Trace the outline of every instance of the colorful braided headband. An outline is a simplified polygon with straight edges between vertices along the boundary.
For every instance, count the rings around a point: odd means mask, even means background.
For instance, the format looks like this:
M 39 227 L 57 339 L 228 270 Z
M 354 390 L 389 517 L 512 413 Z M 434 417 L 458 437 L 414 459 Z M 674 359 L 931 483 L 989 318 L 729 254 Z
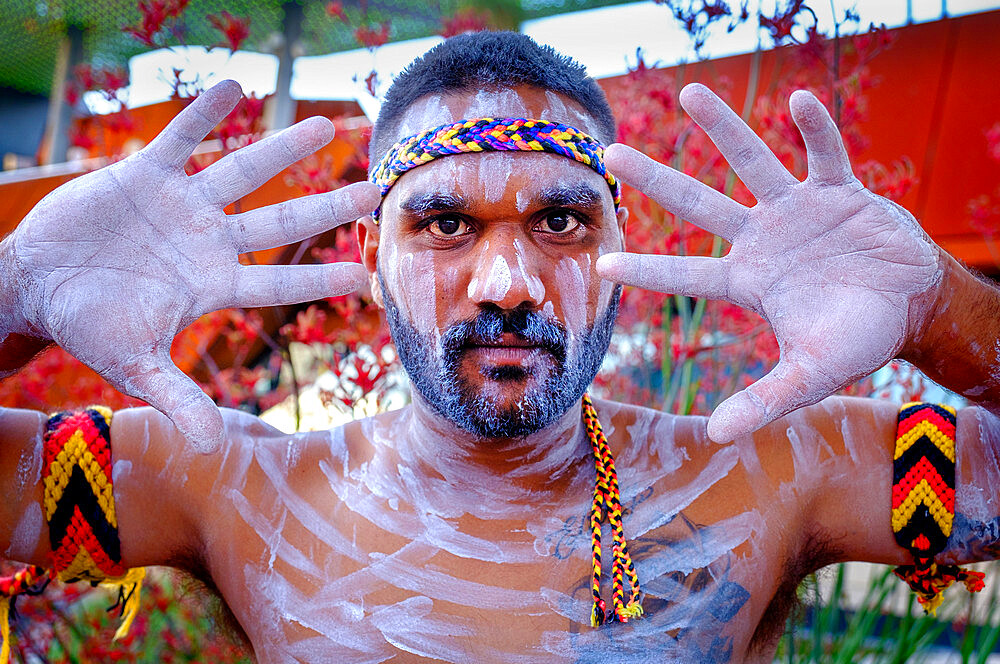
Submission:
M 604 145 L 594 138 L 569 125 L 540 120 L 519 118 L 480 118 L 463 120 L 427 130 L 398 142 L 382 159 L 369 179 L 379 187 L 383 198 L 402 174 L 441 156 L 484 151 L 538 151 L 562 155 L 588 166 L 605 178 L 612 193 L 616 210 L 621 200 L 621 190 L 619 182 L 605 167 L 603 159 Z M 374 219 L 378 221 L 380 210 L 375 210 Z

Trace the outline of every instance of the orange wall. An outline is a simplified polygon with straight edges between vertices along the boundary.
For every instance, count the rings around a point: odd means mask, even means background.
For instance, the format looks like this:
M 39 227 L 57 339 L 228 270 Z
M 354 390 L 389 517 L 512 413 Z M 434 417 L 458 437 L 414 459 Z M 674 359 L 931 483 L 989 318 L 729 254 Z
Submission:
M 874 160 L 887 164 L 905 156 L 913 162 L 919 183 L 900 202 L 920 220 L 935 240 L 953 254 L 979 269 L 996 274 L 1000 269 L 980 234 L 970 227 L 966 210 L 970 200 L 982 194 L 995 194 L 1000 204 L 1000 164 L 987 157 L 985 131 L 1000 121 L 1000 87 L 994 76 L 1000 62 L 1000 10 L 891 30 L 896 41 L 869 64 L 870 71 L 879 79 L 879 84 L 867 91 L 868 119 L 860 124 L 860 132 L 871 141 L 859 161 Z M 731 85 L 731 99 L 744 99 L 752 60 L 749 54 L 671 68 L 679 83 L 717 81 L 724 76 Z M 792 47 L 765 52 L 761 57 L 760 90 L 765 90 L 800 63 Z

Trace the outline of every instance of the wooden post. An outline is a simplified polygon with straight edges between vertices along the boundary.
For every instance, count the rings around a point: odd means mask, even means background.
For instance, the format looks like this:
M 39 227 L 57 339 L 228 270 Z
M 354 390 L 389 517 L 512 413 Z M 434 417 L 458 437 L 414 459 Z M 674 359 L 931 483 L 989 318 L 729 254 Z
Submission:
M 65 162 L 69 145 L 69 133 L 73 110 L 66 102 L 66 90 L 73 77 L 75 67 L 83 61 L 83 29 L 74 25 L 68 25 L 66 34 L 59 48 L 49 101 L 44 141 L 47 146 L 44 162 L 48 164 Z
M 279 130 L 291 126 L 295 120 L 296 105 L 290 94 L 290 89 L 295 52 L 302 33 L 303 7 L 294 0 L 289 0 L 283 4 L 284 15 L 281 46 L 277 54 L 279 59 L 276 88 L 273 107 L 274 109 L 270 129 Z

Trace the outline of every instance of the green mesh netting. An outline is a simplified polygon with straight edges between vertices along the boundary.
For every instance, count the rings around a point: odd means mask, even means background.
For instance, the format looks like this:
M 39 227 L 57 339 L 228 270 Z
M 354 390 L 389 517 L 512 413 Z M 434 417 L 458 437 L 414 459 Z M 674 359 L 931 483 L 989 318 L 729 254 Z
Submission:
M 45 95 L 49 93 L 58 50 L 69 25 L 83 31 L 84 60 L 99 66 L 125 66 L 129 58 L 150 48 L 123 31 L 123 26 L 137 25 L 141 19 L 137 0 L 0 0 L 0 38 L 4 45 L 0 65 L 0 86 Z M 327 0 L 298 0 L 303 9 L 302 46 L 306 56 L 359 48 L 352 29 L 362 21 L 374 27 L 387 20 L 391 22 L 390 40 L 395 41 L 429 36 L 439 33 L 443 17 L 451 16 L 459 9 L 476 6 L 490 9 L 512 25 L 520 21 L 590 8 L 619 4 L 622 0 L 341 0 L 352 27 L 326 13 Z M 212 45 L 221 42 L 220 33 L 211 26 L 206 17 L 224 11 L 239 17 L 249 17 L 250 36 L 241 48 L 260 51 L 274 41 L 270 37 L 281 32 L 287 0 L 191 0 L 174 34 L 161 34 L 157 42 L 162 45 Z

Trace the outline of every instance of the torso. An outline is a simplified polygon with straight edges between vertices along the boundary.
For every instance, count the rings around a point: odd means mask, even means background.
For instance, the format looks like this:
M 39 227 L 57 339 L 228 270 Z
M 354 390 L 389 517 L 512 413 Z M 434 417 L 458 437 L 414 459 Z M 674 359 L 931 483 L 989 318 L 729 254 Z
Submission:
M 202 530 L 208 571 L 251 642 L 259 662 L 601 662 L 605 661 L 770 662 L 784 617 L 773 613 L 775 597 L 789 582 L 787 569 L 811 571 L 801 563 L 801 502 L 788 489 L 800 463 L 786 453 L 762 463 L 752 439 L 720 446 L 707 439 L 704 418 L 677 416 L 600 401 L 597 406 L 616 459 L 622 495 L 625 532 L 644 592 L 644 619 L 591 628 L 591 543 L 585 522 L 595 479 L 587 441 L 581 438 L 571 460 L 552 471 L 566 476 L 568 488 L 561 500 L 537 501 L 489 478 L 449 476 L 452 459 L 442 458 L 435 469 L 418 469 L 395 445 L 410 423 L 405 409 L 328 432 L 288 438 L 246 417 L 247 445 L 233 445 L 217 466 Z M 605 556 L 604 597 L 610 593 L 609 556 Z M 609 548 L 612 537 L 605 525 L 604 540 Z M 762 619 L 778 628 L 761 628 Z

